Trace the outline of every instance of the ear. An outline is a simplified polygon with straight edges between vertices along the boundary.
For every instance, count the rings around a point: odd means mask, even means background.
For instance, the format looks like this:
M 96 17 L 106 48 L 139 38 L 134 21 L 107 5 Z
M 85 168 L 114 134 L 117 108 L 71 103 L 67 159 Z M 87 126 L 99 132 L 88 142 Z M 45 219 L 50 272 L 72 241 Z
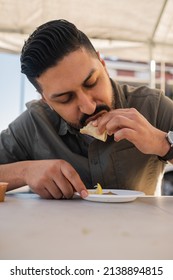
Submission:
M 40 95 L 42 96 L 41 100 L 49 106 L 51 110 L 54 110 L 52 106 L 48 104 L 48 103 L 45 98 L 43 94 Z
M 100 54 L 98 50 L 97 53 L 98 58 L 104 67 L 106 67 L 104 59 L 102 59 Z
M 103 58 L 101 58 L 100 54 L 97 50 L 97 54 L 98 58 L 102 64 L 108 76 L 109 76 L 108 70 L 107 69 L 106 64 Z
M 54 110 L 52 106 L 48 104 L 46 100 L 42 94 L 42 101 L 48 105 L 52 111 Z
M 41 94 L 41 98 L 44 103 L 47 103 L 43 94 Z

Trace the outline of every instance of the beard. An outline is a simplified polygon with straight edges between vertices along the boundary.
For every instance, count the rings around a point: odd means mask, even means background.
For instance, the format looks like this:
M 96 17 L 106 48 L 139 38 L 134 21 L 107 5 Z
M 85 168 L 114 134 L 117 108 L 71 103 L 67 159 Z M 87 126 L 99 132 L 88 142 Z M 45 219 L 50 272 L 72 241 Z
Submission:
M 80 119 L 78 123 L 72 123 L 68 122 L 69 125 L 74 128 L 78 130 L 80 130 L 86 123 L 87 119 L 91 117 L 96 115 L 98 113 L 102 111 L 106 111 L 108 112 L 112 110 L 113 109 L 115 109 L 115 96 L 113 86 L 112 87 L 112 102 L 110 108 L 109 106 L 105 104 L 101 104 L 97 106 L 96 107 L 96 108 L 93 114 L 90 115 L 84 114 L 83 115 Z

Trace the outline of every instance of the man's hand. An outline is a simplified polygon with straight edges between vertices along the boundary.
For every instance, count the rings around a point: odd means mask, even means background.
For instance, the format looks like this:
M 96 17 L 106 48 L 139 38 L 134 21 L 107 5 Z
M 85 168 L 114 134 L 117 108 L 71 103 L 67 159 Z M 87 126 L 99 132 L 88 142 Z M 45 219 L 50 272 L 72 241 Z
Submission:
M 43 198 L 51 199 L 49 198 L 59 199 L 63 197 L 67 198 L 71 198 L 76 190 L 84 199 L 88 194 L 87 190 L 85 186 L 81 180 L 78 174 L 72 166 L 67 162 L 63 160 L 40 160 L 38 161 L 32 161 L 28 162 L 27 166 L 24 173 L 26 184 L 30 186 L 33 191 L 38 194 Z
M 156 128 L 150 124 L 144 116 L 140 114 L 137 110 L 133 108 L 127 109 L 116 109 L 104 114 L 96 120 L 92 122 L 94 126 L 98 126 L 100 133 L 107 130 L 108 135 L 114 135 L 114 138 L 117 142 L 123 139 L 125 139 L 131 142 L 142 152 L 146 154 L 155 154 L 159 156 L 164 156 L 168 151 L 170 147 L 165 138 L 166 133 Z

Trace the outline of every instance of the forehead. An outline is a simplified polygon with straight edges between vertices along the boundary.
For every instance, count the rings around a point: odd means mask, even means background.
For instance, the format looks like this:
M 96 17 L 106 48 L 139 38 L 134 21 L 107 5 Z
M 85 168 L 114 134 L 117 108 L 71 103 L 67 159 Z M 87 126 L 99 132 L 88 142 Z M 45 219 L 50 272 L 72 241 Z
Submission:
M 46 70 L 37 80 L 41 87 L 43 91 L 43 93 L 58 92 L 67 91 L 71 90 L 77 86 L 82 83 L 93 69 L 98 70 L 102 65 L 100 61 L 97 56 L 95 56 L 89 52 L 84 49 L 80 49 L 78 50 L 73 52 L 64 57 L 62 60 L 57 63 L 57 65 Z

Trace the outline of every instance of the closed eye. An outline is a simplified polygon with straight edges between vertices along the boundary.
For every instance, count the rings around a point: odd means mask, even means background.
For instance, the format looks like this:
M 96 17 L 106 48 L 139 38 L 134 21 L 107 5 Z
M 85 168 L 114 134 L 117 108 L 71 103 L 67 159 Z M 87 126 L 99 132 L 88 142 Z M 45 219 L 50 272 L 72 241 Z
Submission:
M 97 80 L 93 83 L 89 84 L 85 84 L 84 87 L 87 88 L 92 88 L 97 85 L 97 81 L 99 80 Z
M 73 99 L 74 95 L 73 93 L 69 93 L 65 94 L 57 97 L 59 98 L 56 98 L 56 101 L 59 103 L 64 104 L 68 103 Z

